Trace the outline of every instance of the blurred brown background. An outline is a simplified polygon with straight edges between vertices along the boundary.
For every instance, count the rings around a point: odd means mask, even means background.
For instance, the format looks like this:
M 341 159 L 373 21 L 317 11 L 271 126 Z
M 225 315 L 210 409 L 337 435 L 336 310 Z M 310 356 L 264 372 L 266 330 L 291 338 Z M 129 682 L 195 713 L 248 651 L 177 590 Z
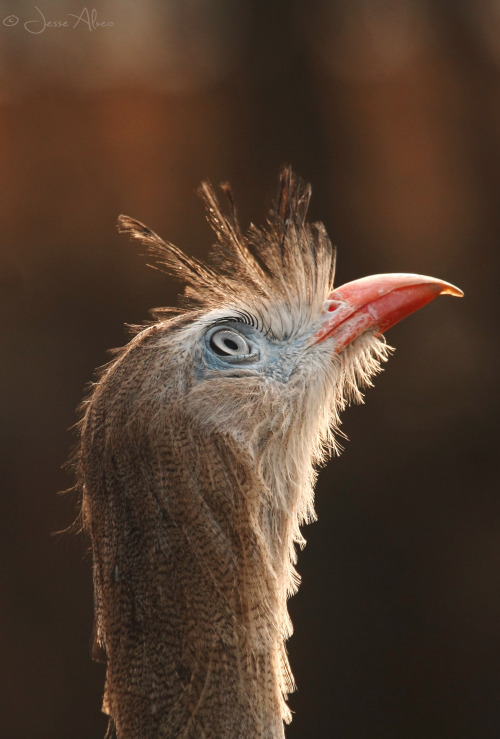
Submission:
M 402 271 L 436 275 L 463 288 L 465 300 L 442 298 L 390 331 L 389 340 L 398 350 L 362 406 L 345 413 L 344 428 L 350 439 L 344 454 L 321 473 L 317 494 L 318 523 L 307 528 L 308 546 L 298 561 L 304 584 L 290 605 L 296 633 L 288 645 L 299 690 L 290 700 L 296 715 L 286 737 L 357 739 L 470 739 L 500 736 L 500 495 L 498 483 L 498 262 L 500 215 L 500 0 L 464 0 L 451 3 L 428 0 L 314 0 L 307 2 L 248 0 L 172 0 L 96 2 L 95 11 L 72 1 L 39 0 L 39 4 L 0 1 L 0 223 L 1 383 L 0 614 L 1 736 L 7 739 L 101 738 L 106 723 L 100 712 L 104 668 L 91 662 L 89 651 L 92 616 L 91 565 L 83 538 L 50 535 L 73 521 L 76 500 L 55 494 L 73 483 L 70 473 L 60 470 L 75 440 L 68 430 L 93 369 L 107 360 L 106 349 L 126 342 L 123 323 L 141 323 L 151 307 L 173 303 L 179 286 L 165 276 L 147 268 L 136 247 L 114 232 L 118 213 L 132 214 L 192 254 L 203 255 L 212 239 L 195 190 L 201 179 L 232 181 L 243 223 L 263 221 L 275 189 L 279 167 L 288 161 L 313 185 L 312 218 L 323 220 L 338 248 L 337 284 L 373 272 Z

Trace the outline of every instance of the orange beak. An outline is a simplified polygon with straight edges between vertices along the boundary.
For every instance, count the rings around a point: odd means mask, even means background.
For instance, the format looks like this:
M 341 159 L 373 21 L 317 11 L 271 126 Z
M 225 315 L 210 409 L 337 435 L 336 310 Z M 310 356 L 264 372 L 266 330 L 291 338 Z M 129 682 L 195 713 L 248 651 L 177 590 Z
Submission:
M 329 295 L 323 308 L 324 322 L 313 338 L 313 344 L 319 343 L 328 338 L 334 338 L 335 342 L 334 348 L 337 353 L 362 334 L 369 331 L 379 335 L 413 312 L 417 310 L 441 294 L 448 294 L 459 297 L 463 297 L 463 292 L 451 284 L 435 278 L 413 274 L 394 273 L 369 276 L 345 284 L 336 289 Z

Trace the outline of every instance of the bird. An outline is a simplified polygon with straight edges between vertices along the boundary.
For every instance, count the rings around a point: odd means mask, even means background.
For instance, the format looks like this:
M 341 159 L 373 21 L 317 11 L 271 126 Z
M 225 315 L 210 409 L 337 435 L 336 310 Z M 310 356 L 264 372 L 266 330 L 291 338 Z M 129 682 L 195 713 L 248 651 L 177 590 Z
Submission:
M 282 738 L 291 717 L 286 698 L 295 687 L 285 645 L 293 630 L 286 602 L 298 589 L 297 552 L 305 543 L 300 526 L 315 520 L 314 489 L 319 468 L 339 447 L 341 412 L 350 403 L 359 402 L 391 352 L 383 335 L 387 329 L 440 294 L 464 295 L 455 285 L 428 276 L 398 273 L 369 276 L 334 287 L 335 251 L 323 224 L 306 220 L 312 189 L 287 166 L 280 171 L 277 196 L 264 225 L 241 230 L 233 192 L 227 182 L 221 185 L 226 204 L 222 207 L 215 189 L 206 181 L 199 188 L 216 241 L 204 262 L 189 256 L 133 218 L 120 215 L 117 229 L 143 244 L 157 265 L 186 286 L 177 306 L 156 309 L 98 375 L 82 405 L 76 461 L 77 486 L 81 496 L 81 526 L 88 533 L 93 559 L 94 605 L 94 657 L 106 662 L 103 710 L 109 717 L 106 738 L 153 739 L 176 737 L 231 739 Z

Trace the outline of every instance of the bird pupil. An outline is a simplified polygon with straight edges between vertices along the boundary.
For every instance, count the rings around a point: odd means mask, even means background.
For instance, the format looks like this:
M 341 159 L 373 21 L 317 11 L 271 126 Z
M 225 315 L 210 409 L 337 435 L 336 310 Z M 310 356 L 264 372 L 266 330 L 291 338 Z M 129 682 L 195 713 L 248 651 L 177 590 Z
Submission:
M 233 351 L 235 351 L 238 349 L 238 345 L 234 340 L 227 338 L 224 341 L 225 346 L 229 349 Z

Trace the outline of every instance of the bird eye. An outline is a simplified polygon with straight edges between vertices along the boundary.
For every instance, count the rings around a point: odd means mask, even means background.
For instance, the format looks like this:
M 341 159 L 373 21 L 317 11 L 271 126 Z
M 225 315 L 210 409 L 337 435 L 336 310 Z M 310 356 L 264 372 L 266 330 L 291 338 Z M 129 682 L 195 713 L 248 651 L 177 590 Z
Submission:
M 251 354 L 251 349 L 245 338 L 240 334 L 232 330 L 226 329 L 222 329 L 214 332 L 210 338 L 210 347 L 214 352 L 220 356 L 239 356 Z

